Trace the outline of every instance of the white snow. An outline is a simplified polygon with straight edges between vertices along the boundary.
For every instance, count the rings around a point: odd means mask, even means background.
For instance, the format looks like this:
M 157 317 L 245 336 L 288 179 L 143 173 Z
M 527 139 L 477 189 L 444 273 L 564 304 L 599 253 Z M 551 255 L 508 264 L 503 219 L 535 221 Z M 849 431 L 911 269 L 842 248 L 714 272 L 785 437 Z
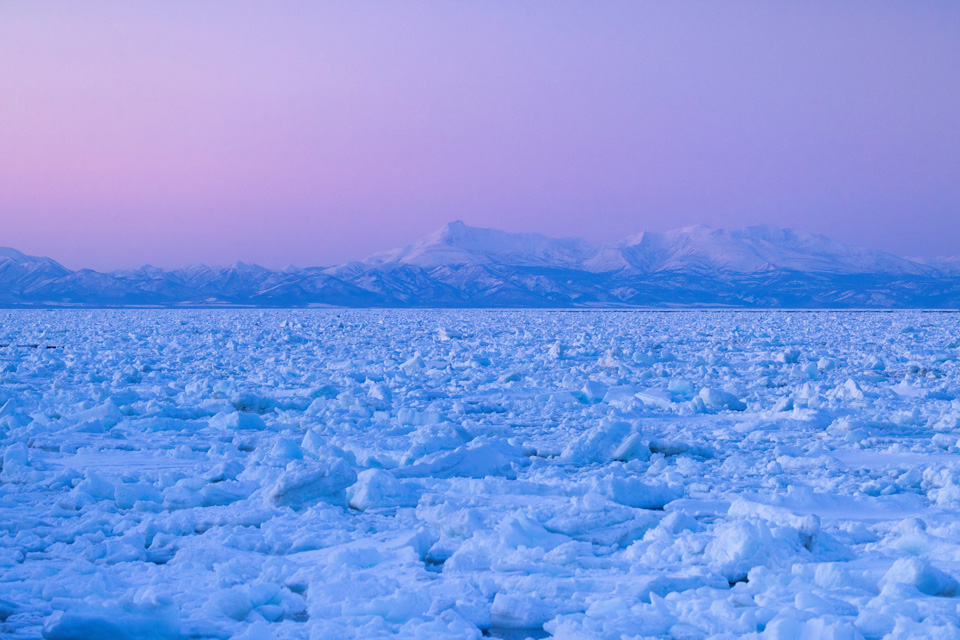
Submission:
M 0 311 L 0 636 L 15 638 L 247 638 L 603 638 L 958 638 L 960 629 L 960 315 L 948 313 L 557 312 L 529 311 L 129 311 Z
M 823 236 L 770 226 L 756 226 L 730 231 L 701 225 L 661 232 L 642 232 L 615 244 L 595 244 L 576 238 L 553 238 L 535 233 L 509 233 L 502 230 L 473 227 L 456 220 L 413 244 L 328 270 L 335 275 L 387 265 L 413 265 L 427 269 L 455 266 L 503 265 L 576 269 L 594 273 L 625 271 L 641 273 L 710 271 L 749 273 L 778 269 L 824 273 L 896 273 L 919 274 L 934 272 L 937 267 L 953 268 L 948 261 L 930 261 L 931 266 L 880 252 L 852 247 Z

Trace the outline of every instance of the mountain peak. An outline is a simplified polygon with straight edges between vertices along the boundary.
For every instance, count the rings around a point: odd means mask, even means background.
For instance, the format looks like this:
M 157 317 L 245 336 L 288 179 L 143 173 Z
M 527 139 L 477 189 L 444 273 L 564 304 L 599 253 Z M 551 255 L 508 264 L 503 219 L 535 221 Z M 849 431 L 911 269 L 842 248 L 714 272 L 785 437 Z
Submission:
M 473 227 L 457 219 L 417 241 L 400 248 L 337 267 L 275 270 L 239 262 L 230 267 L 194 266 L 168 271 L 147 266 L 137 270 L 106 274 L 88 270 L 71 271 L 46 258 L 33 258 L 14 249 L 0 249 L 0 304 L 26 305 L 37 304 L 224 304 L 294 306 L 308 304 L 412 306 L 537 306 L 632 305 L 835 306 L 951 306 L 960 302 L 960 272 L 957 260 L 912 261 L 881 252 L 858 248 L 821 236 L 765 224 L 730 231 L 697 224 L 665 232 L 644 232 L 616 244 L 591 243 L 585 240 Z
M 582 263 L 596 254 L 600 247 L 579 239 L 556 239 L 537 233 L 516 233 L 495 229 L 469 226 L 459 219 L 445 225 L 437 231 L 416 242 L 399 249 L 375 255 L 365 262 L 372 266 L 392 263 L 413 265 L 428 269 L 453 266 L 506 265 L 521 267 L 579 268 Z
M 577 239 L 558 239 L 535 233 L 516 233 L 470 226 L 456 219 L 420 240 L 405 247 L 380 254 L 350 266 L 351 272 L 391 264 L 413 265 L 425 269 L 496 265 L 523 268 L 529 267 L 579 270 L 594 273 L 614 272 L 653 273 L 665 272 L 718 273 L 764 273 L 773 270 L 819 273 L 925 273 L 931 268 L 889 254 L 852 247 L 820 235 L 809 234 L 771 225 L 757 225 L 730 231 L 700 224 L 662 232 L 643 232 L 616 244 L 596 244 Z
M 51 272 L 64 274 L 70 271 L 51 258 L 28 255 L 15 249 L 7 247 L 0 247 L 0 262 L 8 261 L 25 268 L 42 270 Z
M 476 227 L 471 227 L 462 221 L 458 219 L 450 222 L 444 225 L 441 229 L 442 232 L 447 233 L 455 233 L 462 232 L 468 229 L 472 229 Z
M 38 261 L 43 259 L 27 255 L 15 249 L 8 247 L 0 247 L 0 259 L 8 259 L 17 262 L 21 262 Z
M 675 230 L 674 233 L 680 233 L 688 235 L 704 235 L 712 233 L 722 232 L 723 231 L 711 226 L 703 224 L 694 224 L 696 225 L 691 225 Z
M 442 242 L 448 244 L 453 244 L 468 241 L 477 241 L 478 239 L 491 234 L 506 233 L 498 230 L 486 228 L 476 227 L 468 225 L 461 220 L 456 220 L 446 224 L 438 230 L 424 238 L 416 244 L 422 244 L 432 242 Z

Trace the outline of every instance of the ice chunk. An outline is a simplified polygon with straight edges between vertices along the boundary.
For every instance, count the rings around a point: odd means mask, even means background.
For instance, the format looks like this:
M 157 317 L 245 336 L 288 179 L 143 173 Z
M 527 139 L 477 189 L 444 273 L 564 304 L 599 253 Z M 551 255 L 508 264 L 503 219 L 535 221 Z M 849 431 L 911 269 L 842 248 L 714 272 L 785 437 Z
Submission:
M 905 584 L 915 587 L 922 593 L 932 596 L 943 596 L 950 597 L 957 596 L 960 585 L 956 579 L 918 557 L 909 557 L 897 560 L 886 573 L 882 581 L 883 584 Z
M 81 482 L 73 489 L 73 493 L 78 494 L 86 495 L 95 500 L 114 500 L 115 496 L 115 487 L 113 483 L 105 479 L 97 472 L 92 469 L 88 469 L 85 474 L 85 479 Z
M 621 477 L 609 475 L 597 480 L 594 484 L 594 491 L 603 495 L 616 502 L 627 506 L 648 509 L 661 509 L 670 502 L 682 497 L 682 488 L 678 486 L 670 486 L 663 484 L 649 484 L 635 477 Z
M 698 396 L 708 408 L 715 409 L 727 409 L 735 411 L 744 411 L 748 407 L 737 396 L 729 392 L 710 388 L 704 388 L 699 392 Z
M 778 354 L 777 360 L 782 363 L 792 364 L 798 362 L 801 354 L 798 349 L 791 347 Z
M 244 469 L 243 463 L 236 459 L 229 459 L 217 464 L 203 476 L 206 481 L 215 483 L 230 480 L 236 479 L 238 475 L 242 473 Z
M 288 506 L 294 508 L 302 508 L 321 500 L 339 504 L 345 502 L 344 490 L 356 482 L 357 475 L 344 460 L 337 458 L 327 458 L 314 461 L 299 460 L 290 463 L 277 481 L 267 489 L 266 496 L 271 503 L 278 506 Z
M 303 451 L 296 441 L 290 438 L 279 438 L 275 443 L 270 456 L 278 460 L 294 460 L 303 458 Z
M 633 455 L 641 456 L 642 448 L 638 439 L 639 433 L 639 424 L 603 417 L 597 425 L 586 431 L 566 447 L 561 454 L 561 459 L 566 462 L 578 464 L 607 463 Z
M 641 434 L 635 431 L 624 439 L 613 453 L 613 460 L 626 462 L 632 460 L 649 460 L 651 456 L 651 451 L 650 447 L 641 441 Z
M 405 484 L 388 471 L 380 469 L 368 469 L 361 472 L 358 476 L 357 482 L 349 488 L 347 494 L 349 505 L 355 509 L 362 511 L 372 508 L 395 507 L 415 507 L 419 497 L 413 488 Z
M 77 413 L 72 417 L 79 423 L 97 420 L 106 427 L 109 428 L 117 424 L 124 416 L 112 399 L 109 399 L 102 404 L 86 410 Z
M 860 385 L 854 379 L 847 379 L 841 388 L 838 389 L 842 396 L 851 399 L 863 399 L 865 395 Z
M 419 412 L 407 407 L 398 410 L 397 419 L 400 425 L 404 425 L 425 426 L 438 424 L 441 420 L 440 412 L 432 411 L 425 411 Z
M 522 465 L 526 462 L 520 449 L 503 441 L 492 441 L 488 443 L 474 442 L 450 451 L 442 451 L 423 457 L 415 464 L 394 470 L 395 475 L 402 478 L 417 477 L 449 478 L 457 476 L 479 478 L 490 476 L 514 476 L 514 465 Z
M 628 409 L 638 401 L 636 388 L 630 385 L 618 385 L 610 387 L 603 397 L 603 402 L 614 407 Z
M 608 390 L 607 386 L 595 380 L 589 380 L 584 385 L 582 389 L 582 393 L 587 401 L 592 403 L 599 402 L 603 399 Z
M 562 345 L 559 341 L 555 341 L 551 346 L 548 352 L 548 356 L 553 359 L 562 359 L 564 354 L 564 350 Z
M 245 620 L 254 607 L 248 589 L 242 586 L 234 586 L 234 587 L 213 593 L 208 601 L 207 610 L 212 613 L 223 615 L 238 621 Z
M 663 409 L 668 409 L 674 404 L 674 397 L 672 393 L 666 390 L 650 388 L 637 392 L 636 396 L 645 404 L 651 407 Z
M 670 381 L 668 385 L 668 391 L 676 395 L 684 397 L 689 397 L 693 395 L 694 391 L 694 384 L 688 380 L 676 378 Z
M 541 630 L 544 624 L 555 617 L 559 612 L 558 602 L 547 601 L 535 594 L 528 593 L 520 594 L 508 594 L 502 593 L 497 593 L 491 606 L 492 625 L 496 628 L 507 630 Z M 528 637 L 527 634 L 514 632 L 510 637 Z
M 400 369 L 408 373 L 415 373 L 425 369 L 425 364 L 423 360 L 418 354 L 406 360 L 403 364 L 400 365 Z
M 262 430 L 267 428 L 262 418 L 255 414 L 238 411 L 231 412 L 221 412 L 209 419 L 209 424 L 211 428 L 234 430 Z
M 0 622 L 6 621 L 9 617 L 17 612 L 19 608 L 14 603 L 0 597 Z M 1 563 L 0 566 L 4 566 Z
M 89 640 L 95 638 L 117 640 L 173 640 L 180 636 L 179 611 L 169 598 L 157 597 L 149 597 L 127 603 L 107 602 L 100 604 L 84 602 L 78 602 L 66 610 L 56 611 L 44 622 L 42 633 L 45 640 Z
M 774 555 L 782 549 L 782 544 L 777 541 L 769 527 L 763 521 L 747 521 L 741 520 L 727 523 L 716 528 L 716 537 L 706 546 L 705 555 L 712 568 L 732 582 L 744 580 L 751 568 L 769 563 Z
M 608 500 L 596 493 L 589 493 L 581 498 L 573 499 L 544 523 L 544 527 L 549 531 L 566 535 L 577 540 L 604 545 L 615 545 L 624 546 L 642 536 L 644 532 L 655 525 L 658 519 L 653 513 L 624 506 Z
M 143 482 L 135 483 L 121 483 L 116 485 L 114 491 L 117 507 L 123 509 L 129 509 L 133 508 L 137 502 L 150 502 L 159 503 L 163 501 L 163 495 L 153 485 Z
M 3 451 L 2 464 L 0 464 L 0 481 L 10 483 L 26 483 L 29 481 L 31 468 L 29 461 L 29 454 L 27 446 L 20 441 L 9 446 Z

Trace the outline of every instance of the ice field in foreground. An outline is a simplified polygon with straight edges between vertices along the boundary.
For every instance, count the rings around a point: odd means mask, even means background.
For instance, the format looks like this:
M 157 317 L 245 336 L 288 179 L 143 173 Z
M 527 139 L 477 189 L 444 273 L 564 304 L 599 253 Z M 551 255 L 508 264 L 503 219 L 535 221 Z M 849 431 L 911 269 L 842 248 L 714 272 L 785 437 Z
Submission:
M 545 638 L 957 638 L 960 630 L 960 314 L 911 312 L 879 313 L 386 311 L 137 311 L 0 311 L 0 637 L 60 640 L 87 638 Z

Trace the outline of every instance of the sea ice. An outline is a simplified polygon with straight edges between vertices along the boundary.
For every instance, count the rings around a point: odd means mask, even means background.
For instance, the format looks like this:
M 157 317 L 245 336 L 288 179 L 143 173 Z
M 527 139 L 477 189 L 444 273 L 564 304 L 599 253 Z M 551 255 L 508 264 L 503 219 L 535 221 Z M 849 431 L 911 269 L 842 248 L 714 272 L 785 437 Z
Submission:
M 0 564 L 0 635 L 6 637 L 160 639 L 495 638 L 898 638 L 960 638 L 960 316 L 949 313 L 862 313 L 327 310 L 0 311 Z

